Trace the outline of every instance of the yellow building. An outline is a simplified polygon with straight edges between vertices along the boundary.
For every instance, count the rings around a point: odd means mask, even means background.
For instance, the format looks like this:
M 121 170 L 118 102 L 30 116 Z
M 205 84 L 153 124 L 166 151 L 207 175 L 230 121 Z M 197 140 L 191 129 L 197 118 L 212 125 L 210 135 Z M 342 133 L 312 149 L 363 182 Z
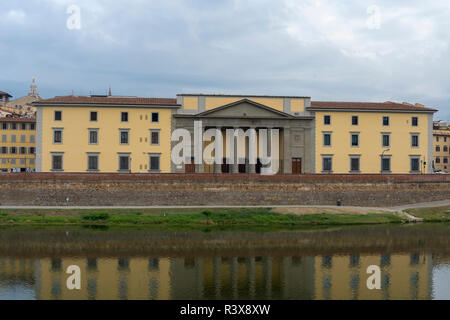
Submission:
M 315 151 L 316 173 L 323 173 L 347 174 L 351 173 L 376 174 L 399 174 L 432 173 L 433 151 L 432 135 L 433 125 L 433 115 L 437 110 L 426 108 L 420 105 L 403 104 L 390 102 L 380 103 L 332 102 L 313 102 L 308 110 L 315 113 Z
M 79 173 L 83 172 L 166 173 L 170 172 L 172 114 L 179 107 L 175 99 L 142 98 L 130 97 L 100 96 L 62 96 L 46 100 L 42 100 L 34 103 L 37 108 L 37 158 L 36 163 L 38 172 L 68 172 Z
M 172 173 L 220 173 L 249 174 L 260 173 L 263 166 L 258 142 L 260 138 L 259 130 L 266 129 L 280 132 L 276 148 L 272 148 L 272 140 L 266 150 L 278 150 L 278 154 L 271 155 L 277 162 L 277 173 L 290 174 L 334 173 L 339 174 L 415 174 L 433 172 L 433 115 L 436 110 L 406 103 L 311 102 L 311 97 L 293 96 L 264 96 L 181 94 L 175 99 L 113 97 L 109 96 L 68 96 L 38 101 L 32 104 L 37 107 L 37 172 L 103 172 L 146 173 L 150 172 Z M 250 154 L 249 138 L 242 143 L 234 143 L 233 160 L 224 140 L 216 145 L 224 147 L 222 163 L 211 164 L 210 158 L 194 157 L 195 152 L 191 151 L 191 158 L 185 157 L 182 166 L 171 161 L 171 151 L 175 144 L 170 138 L 174 129 L 186 129 L 195 140 L 196 126 L 199 122 L 204 133 L 210 129 L 220 130 L 224 136 L 228 129 L 241 130 L 255 129 L 257 133 L 258 157 L 255 162 Z M 203 151 L 215 142 L 215 137 L 203 144 Z
M 439 123 L 439 122 L 434 125 L 433 137 L 434 145 L 434 170 L 441 172 L 450 173 L 450 166 L 449 162 L 450 156 L 450 123 Z
M 36 123 L 35 119 L 21 118 L 0 118 L 0 172 L 27 172 L 35 170 L 36 144 Z

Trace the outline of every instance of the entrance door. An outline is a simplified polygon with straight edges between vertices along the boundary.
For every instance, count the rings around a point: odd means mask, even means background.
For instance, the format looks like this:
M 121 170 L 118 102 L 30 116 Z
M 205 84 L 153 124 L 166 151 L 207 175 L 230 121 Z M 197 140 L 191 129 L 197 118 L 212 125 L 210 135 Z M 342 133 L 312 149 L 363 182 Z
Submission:
M 195 173 L 195 165 L 194 158 L 192 158 L 189 164 L 188 161 L 185 165 L 185 173 Z
M 244 164 L 240 164 L 238 165 L 239 171 L 240 174 L 244 174 L 247 173 L 247 169 L 249 161 L 248 159 L 245 159 L 245 163 Z
M 302 159 L 300 158 L 293 158 L 292 161 L 292 173 L 295 174 L 302 174 Z
M 230 166 L 231 165 L 227 164 L 227 158 L 223 158 L 223 160 L 221 168 L 222 173 L 230 173 Z

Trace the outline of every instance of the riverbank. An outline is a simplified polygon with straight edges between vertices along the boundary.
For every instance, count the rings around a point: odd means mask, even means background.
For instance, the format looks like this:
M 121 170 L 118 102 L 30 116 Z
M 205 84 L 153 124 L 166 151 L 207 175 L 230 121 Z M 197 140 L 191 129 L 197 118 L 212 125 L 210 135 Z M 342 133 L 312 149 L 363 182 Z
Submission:
M 0 210 L 0 225 L 58 226 L 65 225 L 119 226 L 139 226 L 176 227 L 208 228 L 221 227 L 264 227 L 279 228 L 288 227 L 321 226 L 366 225 L 389 224 L 399 224 L 408 222 L 408 219 L 400 214 L 393 212 L 377 211 L 369 212 L 338 210 L 315 208 L 304 209 L 297 212 L 280 208 L 238 208 L 226 209 L 220 208 L 204 209 L 164 209 L 110 209 L 106 210 L 84 209 L 51 210 L 43 209 L 10 209 Z
M 420 219 L 424 222 L 450 222 L 450 206 L 430 208 L 414 208 L 403 211 L 397 211 L 389 209 L 367 208 L 315 207 L 246 208 L 179 208 L 99 209 L 0 209 L 0 226 L 70 226 L 108 226 L 172 228 L 238 228 L 253 227 L 286 228 L 295 227 L 336 226 L 368 225 L 399 224 L 412 222 L 411 217 Z

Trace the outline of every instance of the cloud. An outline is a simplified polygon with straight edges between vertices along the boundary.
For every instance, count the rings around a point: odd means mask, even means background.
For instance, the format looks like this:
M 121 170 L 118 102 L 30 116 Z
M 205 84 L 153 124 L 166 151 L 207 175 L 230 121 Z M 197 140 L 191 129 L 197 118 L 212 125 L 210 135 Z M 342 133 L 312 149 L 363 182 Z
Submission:
M 181 0 L 161 1 L 130 0 L 125 7 L 122 0 L 46 0 L 35 2 L 12 0 L 5 3 L 0 22 L 0 60 L 8 62 L 0 75 L 0 90 L 7 89 L 14 91 L 16 96 L 25 94 L 32 76 L 37 76 L 42 95 L 49 96 L 71 93 L 86 94 L 90 91 L 104 93 L 111 84 L 115 94 L 150 96 L 172 96 L 181 92 L 197 92 L 308 95 L 317 100 L 351 100 L 383 101 L 388 100 L 419 102 L 441 110 L 439 117 L 450 119 L 450 82 L 449 78 L 450 2 L 443 0 L 424 2 L 417 0 L 386 1 L 288 0 L 227 0 L 221 1 Z M 69 16 L 66 9 L 73 4 L 80 7 L 81 30 L 70 30 L 66 27 Z M 372 25 L 379 20 L 379 27 Z

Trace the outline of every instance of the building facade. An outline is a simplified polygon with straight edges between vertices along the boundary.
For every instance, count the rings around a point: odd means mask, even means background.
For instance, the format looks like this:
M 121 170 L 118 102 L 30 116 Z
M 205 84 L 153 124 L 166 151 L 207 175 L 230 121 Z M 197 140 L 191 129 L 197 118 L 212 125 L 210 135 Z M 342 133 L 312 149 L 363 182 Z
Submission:
M 324 102 L 312 102 L 311 107 L 306 109 L 315 113 L 316 130 L 315 151 L 316 173 L 354 174 L 407 174 L 432 173 L 433 151 L 432 133 L 433 123 L 433 114 L 436 110 L 417 105 L 394 103 L 390 102 L 380 103 Z
M 37 156 L 36 163 L 38 172 L 70 172 L 79 173 L 83 172 L 156 173 L 170 173 L 170 143 L 172 115 L 178 107 L 176 99 L 130 98 L 124 97 L 100 96 L 78 97 L 74 96 L 66 96 L 40 101 L 34 104 L 37 108 Z
M 450 173 L 450 166 L 449 162 L 450 156 L 450 123 L 436 122 L 434 125 L 433 135 L 434 147 L 434 170 L 437 172 Z
M 406 103 L 393 103 L 311 102 L 311 97 L 291 96 L 264 96 L 181 94 L 174 99 L 97 96 L 67 96 L 38 101 L 33 103 L 37 110 L 37 172 L 113 172 L 136 173 L 235 173 L 252 174 L 260 173 L 267 167 L 266 156 L 270 156 L 277 173 L 290 174 L 316 173 L 333 174 L 410 174 L 433 173 L 433 115 L 436 110 Z M 181 163 L 173 162 L 172 151 L 182 144 L 182 151 L 178 154 L 183 158 Z M 189 138 L 187 142 L 177 132 L 185 132 Z M 236 132 L 243 133 L 243 140 L 237 137 Z M 252 149 L 251 145 L 256 145 L 256 151 Z
M 191 137 L 195 136 L 194 127 L 195 123 L 201 123 L 202 136 L 208 130 L 217 130 L 221 133 L 222 139 L 218 144 L 215 136 L 205 140 L 201 152 L 205 155 L 200 163 L 194 159 L 186 159 L 185 164 L 180 166 L 172 165 L 172 172 L 221 173 L 261 173 L 262 168 L 269 166 L 263 159 L 266 154 L 273 160 L 272 167 L 276 172 L 288 174 L 314 173 L 314 158 L 311 152 L 314 142 L 314 118 L 312 114 L 304 109 L 310 105 L 310 97 L 274 96 L 191 95 L 178 95 L 177 100 L 181 107 L 174 116 L 174 124 L 176 129 L 187 129 Z M 216 150 L 221 150 L 222 156 L 213 164 Z M 251 156 L 250 143 L 256 144 L 255 156 Z M 211 144 L 215 144 L 215 149 L 211 157 L 207 151 Z M 249 130 L 254 130 L 255 136 L 251 143 Z M 246 139 L 240 140 L 238 134 L 240 130 Z M 194 155 L 194 143 L 191 143 L 192 151 Z M 234 133 L 227 136 L 229 129 Z M 265 131 L 268 139 L 263 139 Z
M 0 118 L 0 172 L 26 172 L 35 171 L 36 143 L 36 123 L 35 119 L 17 118 Z

